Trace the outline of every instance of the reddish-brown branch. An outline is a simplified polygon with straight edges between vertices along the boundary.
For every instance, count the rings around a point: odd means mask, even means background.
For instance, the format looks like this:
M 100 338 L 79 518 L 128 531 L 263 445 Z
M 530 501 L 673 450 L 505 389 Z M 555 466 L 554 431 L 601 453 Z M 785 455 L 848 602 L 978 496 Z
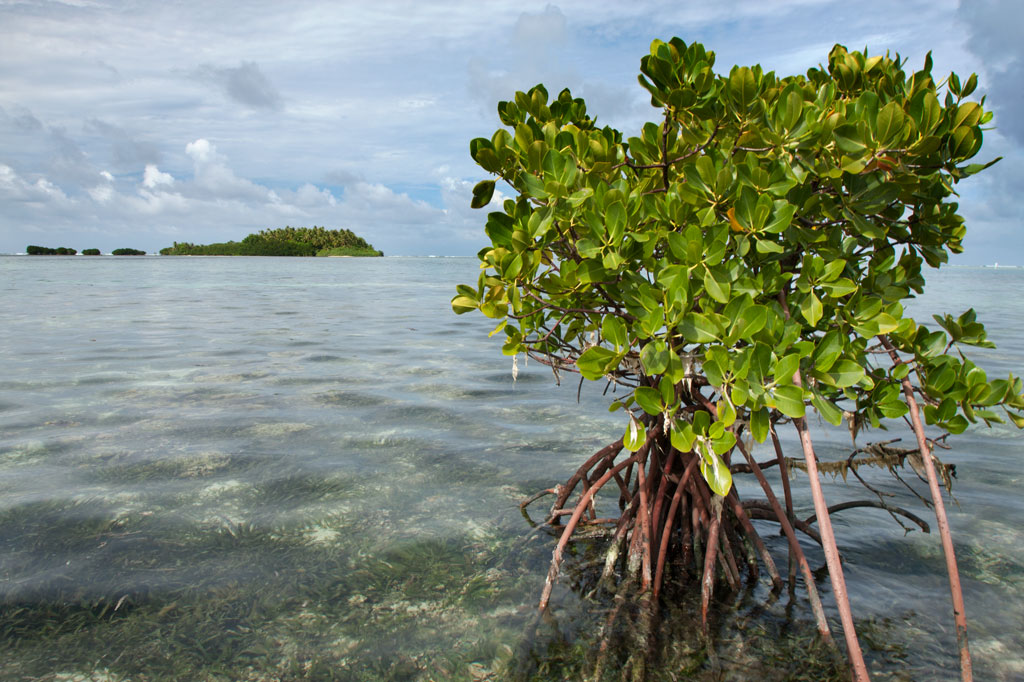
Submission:
M 756 530 L 753 526 L 736 493 L 735 488 L 732 488 L 727 498 L 734 513 L 743 528 L 746 535 L 752 542 L 765 565 L 773 584 L 773 591 L 778 591 L 782 589 L 782 580 L 774 561 Z
M 670 481 L 669 476 L 678 452 L 673 448 L 661 470 L 661 475 L 655 499 L 652 516 L 653 526 L 651 541 L 651 547 L 660 547 L 662 536 L 667 532 L 666 525 L 670 526 L 662 515 L 664 502 L 667 497 L 667 492 Z
M 727 535 L 720 532 L 720 546 L 717 551 L 718 558 L 722 565 L 723 572 L 733 591 L 739 591 L 739 573 Z M 701 500 L 705 510 L 721 507 L 722 501 L 720 497 L 712 494 L 709 488 L 698 481 L 691 481 L 691 489 Z M 720 516 L 721 512 L 715 511 Z
M 914 430 L 925 466 L 930 492 L 946 563 L 952 600 L 961 668 L 961 678 L 963 682 L 970 682 L 973 678 L 972 663 L 969 648 L 965 609 L 959 577 L 959 573 L 947 517 L 928 441 L 926 437 L 912 386 L 908 378 L 904 377 L 901 382 L 906 402 L 908 406 Z M 881 336 L 880 340 L 887 350 L 895 365 L 901 364 L 902 360 L 887 336 Z
M 606 458 L 613 458 L 620 452 L 623 447 L 623 442 L 621 438 L 616 441 L 602 448 L 595 453 L 580 467 L 577 470 L 562 487 L 554 505 L 554 509 L 559 509 L 563 508 L 566 502 L 582 479 L 590 469 Z M 554 521 L 549 519 L 548 524 Z
M 930 533 L 930 529 L 927 523 L 914 514 L 904 509 L 880 501 L 870 500 L 860 500 L 840 503 L 830 506 L 828 510 L 830 514 L 848 509 L 855 508 L 871 507 L 882 509 L 888 512 L 892 515 L 898 514 L 903 516 L 910 520 L 919 526 L 924 533 Z M 814 523 L 816 519 L 816 515 L 812 515 L 803 522 L 810 524 Z
M 611 540 L 609 549 L 606 556 L 605 565 L 602 575 L 601 582 L 611 581 L 626 534 L 632 526 L 632 521 L 636 511 L 636 505 L 631 504 L 623 513 L 620 517 L 616 530 Z
M 866 682 L 869 678 L 858 638 L 857 638 L 837 545 L 828 513 L 828 508 L 818 475 L 816 459 L 804 416 L 792 419 L 794 426 L 798 432 L 807 468 L 807 473 L 813 501 L 823 542 L 823 547 L 835 598 L 843 628 L 851 668 L 856 682 Z M 778 297 L 784 316 L 788 321 L 790 314 L 786 298 L 786 290 L 781 290 Z M 803 386 L 801 373 L 798 367 L 792 378 L 794 384 L 799 387 Z M 785 469 L 780 460 L 780 469 Z
M 650 502 L 645 477 L 645 466 L 643 461 L 638 461 L 637 472 L 639 487 L 639 507 L 637 523 L 639 528 L 639 547 L 641 562 L 641 590 L 645 591 L 649 589 L 653 580 L 653 574 L 651 556 L 651 546 L 652 520 L 650 512 Z
M 796 558 L 804 577 L 809 597 L 819 633 L 828 644 L 834 645 L 817 589 L 813 573 L 800 546 L 789 518 L 783 510 L 769 483 L 757 463 L 741 441 L 738 441 L 737 446 L 751 467 L 767 497 L 789 543 L 790 551 Z
M 777 433 L 774 424 L 770 424 L 769 428 L 776 456 L 776 462 L 779 466 L 783 489 L 787 517 L 791 519 L 794 518 L 793 509 L 793 505 L 788 468 L 785 463 L 785 459 Z M 795 585 L 796 565 L 792 552 L 789 556 L 788 567 L 788 571 L 789 583 L 791 591 Z
M 774 510 L 771 505 L 759 500 L 744 500 L 742 504 L 744 508 L 751 517 L 758 520 L 763 520 L 781 523 Z M 822 539 L 819 533 L 808 523 L 797 518 L 789 519 L 789 521 L 795 530 L 799 530 L 821 547 L 823 544 Z
M 816 459 L 805 418 L 794 418 L 793 423 L 799 434 L 807 468 L 809 483 L 816 512 L 831 583 L 843 627 L 847 650 L 854 678 L 858 682 L 866 682 L 869 678 L 859 641 L 857 637 L 837 546 L 817 469 Z M 799 370 L 793 379 L 798 380 Z
M 698 461 L 698 457 L 692 456 L 677 484 L 675 491 L 672 497 L 666 518 L 666 522 L 661 535 L 656 563 L 653 593 L 656 599 L 659 593 L 663 578 L 664 567 L 667 555 L 667 551 L 679 505 L 688 483 Z M 686 541 L 684 535 L 684 547 Z
M 553 554 L 552 560 L 539 605 L 539 609 L 543 611 L 548 605 L 553 585 L 557 577 L 564 549 L 572 533 L 589 504 L 590 500 L 612 476 L 612 472 L 625 467 L 630 461 L 635 461 L 639 452 L 616 465 L 611 471 L 607 472 L 585 493 L 577 504 L 573 513 L 561 536 Z
M 708 609 L 713 591 L 715 570 L 715 562 L 717 554 L 721 514 L 721 500 L 717 497 L 713 505 L 713 513 L 711 517 L 706 550 L 704 559 L 701 594 L 701 618 L 702 630 L 706 638 L 709 636 L 708 621 Z

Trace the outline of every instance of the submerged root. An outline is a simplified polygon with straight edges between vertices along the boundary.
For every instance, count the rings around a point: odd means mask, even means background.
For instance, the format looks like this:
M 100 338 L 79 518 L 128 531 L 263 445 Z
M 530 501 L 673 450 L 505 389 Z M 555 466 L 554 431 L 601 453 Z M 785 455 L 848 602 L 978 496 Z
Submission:
M 759 560 L 765 565 L 775 592 L 783 583 L 772 559 L 735 493 L 726 498 L 716 495 L 698 472 L 699 453 L 675 451 L 657 420 L 646 425 L 647 439 L 636 452 L 624 451 L 621 440 L 601 449 L 585 462 L 564 485 L 541 491 L 524 501 L 520 508 L 529 520 L 528 507 L 544 497 L 555 496 L 555 501 L 541 526 L 557 532 L 558 537 L 539 603 L 538 615 L 547 611 L 569 542 L 581 538 L 582 530 L 599 524 L 608 531 L 607 547 L 599 563 L 600 575 L 594 588 L 613 602 L 600 634 L 592 680 L 607 679 L 607 672 L 615 669 L 615 679 L 642 679 L 657 648 L 657 620 L 660 615 L 659 598 L 667 579 L 688 579 L 700 595 L 703 641 L 710 642 L 709 611 L 719 582 L 727 595 L 741 592 L 745 575 L 755 582 L 759 577 Z M 620 510 L 618 518 L 597 518 L 607 510 L 597 499 L 601 491 L 613 491 Z M 627 633 L 631 642 L 624 657 L 620 650 L 621 633 Z
M 833 583 L 842 561 L 834 542 L 816 514 L 804 519 L 795 518 L 788 477 L 793 470 L 814 470 L 840 476 L 850 472 L 879 498 L 815 507 L 826 515 L 855 508 L 876 508 L 886 511 L 898 522 L 904 518 L 929 533 L 929 525 L 913 513 L 891 504 L 859 475 L 857 469 L 864 466 L 884 467 L 895 474 L 905 466 L 913 467 L 920 451 L 891 447 L 893 441 L 865 446 L 840 463 L 819 462 L 807 446 L 803 461 L 784 456 L 773 426 L 770 430 L 777 457 L 763 465 L 754 459 L 741 438 L 733 450 L 745 459 L 731 464 L 731 473 L 753 473 L 764 493 L 765 499 L 741 500 L 734 486 L 724 498 L 713 491 L 697 467 L 704 457 L 697 451 L 682 452 L 674 448 L 661 418 L 642 416 L 647 438 L 634 453 L 625 449 L 621 439 L 595 452 L 564 484 L 543 490 L 525 500 L 519 508 L 532 526 L 557 535 L 534 626 L 546 615 L 569 543 L 600 534 L 606 544 L 600 557 L 593 564 L 597 572 L 587 588 L 587 596 L 610 600 L 611 606 L 598 634 L 591 680 L 642 680 L 664 642 L 657 642 L 666 586 L 671 582 L 674 601 L 681 596 L 701 614 L 696 634 L 707 665 L 716 668 L 712 626 L 712 604 L 724 602 L 752 589 L 766 572 L 774 596 L 788 582 L 791 594 L 801 573 L 822 644 L 839 656 L 818 592 L 817 579 L 797 538 L 797 530 L 810 538 L 824 551 Z M 752 520 L 777 522 L 788 544 L 788 580 L 784 580 Z M 863 679 L 863 672 L 847 604 L 844 598 L 839 605 L 854 678 Z M 779 464 L 785 504 L 777 498 L 762 469 Z M 527 509 L 539 500 L 553 497 L 554 501 L 540 525 L 531 519 Z M 954 470 L 940 463 L 947 486 Z

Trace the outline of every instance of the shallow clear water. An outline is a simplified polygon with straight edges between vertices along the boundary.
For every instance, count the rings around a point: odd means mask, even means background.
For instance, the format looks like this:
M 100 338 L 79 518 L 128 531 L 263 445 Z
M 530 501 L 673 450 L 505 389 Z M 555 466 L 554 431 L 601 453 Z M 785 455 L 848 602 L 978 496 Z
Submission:
M 94 679 L 496 679 L 521 642 L 550 559 L 551 537 L 529 533 L 517 505 L 527 495 L 563 479 L 593 450 L 618 436 L 622 425 L 595 389 L 575 401 L 576 381 L 558 388 L 545 368 L 521 365 L 517 382 L 487 319 L 450 313 L 454 284 L 476 281 L 474 259 L 4 258 L 0 260 L 0 671 L 5 678 Z M 1024 679 L 1024 505 L 1019 494 L 1022 440 L 1016 430 L 971 428 L 942 456 L 959 467 L 950 517 L 958 550 L 979 679 Z M 884 512 L 861 511 L 834 517 L 856 615 L 862 622 L 870 660 L 884 678 L 954 677 L 957 667 L 948 592 L 937 535 L 905 534 Z M 1020 373 L 1024 351 L 1024 271 L 956 268 L 935 273 L 915 313 L 977 309 L 999 350 L 972 353 L 991 374 Z M 727 679 L 796 675 L 793 661 L 728 646 L 730 627 L 788 637 L 792 650 L 813 631 L 805 601 L 769 603 L 763 585 L 721 619 Z M 527 650 L 536 659 L 570 660 L 602 607 L 565 588 L 558 593 L 560 623 Z M 823 457 L 849 455 L 849 437 L 832 431 L 818 436 Z M 870 480 L 928 519 L 907 491 L 879 473 Z M 869 497 L 851 480 L 826 487 L 831 501 Z

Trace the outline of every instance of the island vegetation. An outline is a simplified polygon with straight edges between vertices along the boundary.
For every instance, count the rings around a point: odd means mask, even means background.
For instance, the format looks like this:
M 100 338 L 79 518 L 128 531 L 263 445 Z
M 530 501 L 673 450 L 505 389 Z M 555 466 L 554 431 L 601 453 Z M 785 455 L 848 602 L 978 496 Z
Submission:
M 383 256 L 382 252 L 348 229 L 331 230 L 317 226 L 311 228 L 287 226 L 283 228 L 265 230 L 249 235 L 242 240 L 200 245 L 184 242 L 175 242 L 173 246 L 160 250 L 161 255 L 269 256 L 295 256 L 300 257 L 323 256 L 347 256 L 376 257 Z
M 698 604 L 701 629 L 707 639 L 713 592 L 749 595 L 743 585 L 766 570 L 774 591 L 803 585 L 823 643 L 835 646 L 814 575 L 795 532 L 802 532 L 823 549 L 854 680 L 867 680 L 868 673 L 857 637 L 830 515 L 883 508 L 897 523 L 922 521 L 866 482 L 857 469 L 872 466 L 897 476 L 910 463 L 929 489 L 918 495 L 935 515 L 949 579 L 962 680 L 973 679 L 964 607 L 941 489 L 951 487 L 950 469 L 933 450 L 973 424 L 1024 423 L 1024 385 L 1018 377 L 991 379 L 965 355 L 966 346 L 993 347 L 972 311 L 938 317 L 929 327 L 904 314 L 903 301 L 923 292 L 926 267 L 938 268 L 963 249 L 965 224 L 952 197 L 957 183 L 991 165 L 966 163 L 980 151 L 983 125 L 992 119 L 981 102 L 970 100 L 977 77 L 933 79 L 930 54 L 917 72 L 905 72 L 902 59 L 833 47 L 825 66 L 783 78 L 754 65 L 716 74 L 714 53 L 675 38 L 652 43 L 639 78 L 658 114 L 633 137 L 595 123 L 584 102 L 565 89 L 552 100 L 541 85 L 497 105 L 503 129 L 469 144 L 475 162 L 508 185 L 501 209 L 488 214 L 478 281 L 458 288 L 451 305 L 457 314 L 476 310 L 495 321 L 514 371 L 519 354 L 550 367 L 556 380 L 573 374 L 606 384 L 612 410 L 623 414 L 623 435 L 592 455 L 566 481 L 523 502 L 554 496 L 541 526 L 557 536 L 536 624 L 582 529 L 607 538 L 593 581 L 612 601 L 593 664 L 593 678 L 642 679 L 654 652 L 672 649 L 658 640 L 665 601 Z M 815 453 L 810 417 L 813 410 L 821 423 L 847 427 L 855 442 L 848 457 L 826 462 Z M 819 474 L 854 474 L 872 499 L 828 505 Z M 788 544 L 788 582 L 781 571 L 752 519 L 779 524 Z M 791 471 L 804 470 L 815 514 L 805 520 L 795 515 Z M 872 428 L 904 429 L 912 447 L 896 448 L 891 439 L 858 447 L 855 439 Z M 475 186 L 472 206 L 490 205 L 496 179 Z M 786 457 L 783 430 L 790 431 L 800 457 Z M 733 477 L 753 475 L 742 500 Z M 755 459 L 755 443 L 766 443 L 766 459 Z M 764 473 L 776 465 L 774 484 Z M 748 499 L 755 487 L 764 498 Z
M 75 255 L 79 252 L 75 249 L 65 247 L 51 248 L 34 245 L 30 245 L 25 248 L 28 255 Z M 119 248 L 112 251 L 111 254 L 117 256 L 137 256 L 146 255 L 146 251 L 130 248 Z M 97 256 L 102 255 L 100 250 L 95 248 L 89 248 L 82 251 L 82 255 L 91 256 Z
M 68 247 L 61 247 L 53 248 L 34 245 L 30 245 L 26 247 L 26 253 L 29 255 L 76 255 L 78 250 Z

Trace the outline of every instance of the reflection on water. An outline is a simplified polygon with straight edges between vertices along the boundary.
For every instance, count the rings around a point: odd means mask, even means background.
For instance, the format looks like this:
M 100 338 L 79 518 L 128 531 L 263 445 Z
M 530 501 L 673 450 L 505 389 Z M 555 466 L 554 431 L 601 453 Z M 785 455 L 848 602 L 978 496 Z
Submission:
M 476 262 L 462 259 L 2 259 L 0 415 L 0 663 L 5 678 L 94 679 L 502 679 L 518 670 L 543 680 L 577 676 L 610 604 L 590 591 L 593 549 L 581 542 L 557 593 L 557 608 L 532 641 L 523 640 L 550 557 L 552 537 L 530 532 L 517 509 L 522 497 L 565 478 L 584 456 L 618 435 L 622 427 L 598 392 L 557 388 L 542 367 L 521 368 L 516 383 L 486 320 L 450 314 L 453 284 L 475 279 Z M 1008 680 L 1024 676 L 1024 548 L 1019 435 L 1012 429 L 970 429 L 944 457 L 959 466 L 951 521 L 959 552 L 979 678 Z M 856 510 L 835 515 L 860 634 L 881 680 L 953 677 L 957 668 L 948 595 L 937 536 L 902 532 L 882 511 Z M 718 656 L 726 679 L 826 679 L 840 673 L 815 646 L 811 614 L 803 597 L 773 601 L 762 583 L 718 613 Z M 1020 372 L 1024 310 L 1005 311 L 1007 301 L 1022 301 L 1024 276 L 1013 271 L 949 270 L 932 278 L 938 293 L 913 305 L 922 311 L 976 307 L 1000 349 L 975 354 L 992 373 Z M 690 625 L 694 587 L 682 585 L 662 623 L 666 645 L 657 677 L 718 680 Z M 834 432 L 820 437 L 822 456 L 849 454 L 849 436 Z M 871 482 L 913 507 L 911 495 L 880 473 Z M 827 488 L 832 502 L 865 496 L 840 480 Z M 767 525 L 763 535 L 781 554 L 782 543 Z

